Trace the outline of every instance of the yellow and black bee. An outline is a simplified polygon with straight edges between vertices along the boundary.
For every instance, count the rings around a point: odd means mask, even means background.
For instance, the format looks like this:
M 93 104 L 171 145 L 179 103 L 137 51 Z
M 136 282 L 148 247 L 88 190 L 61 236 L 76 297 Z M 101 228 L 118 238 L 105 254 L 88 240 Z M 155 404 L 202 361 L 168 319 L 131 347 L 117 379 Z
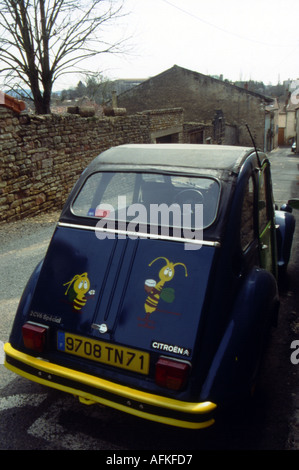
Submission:
M 163 257 L 158 257 L 149 264 L 150 267 L 156 260 L 163 259 L 167 262 L 160 270 L 158 275 L 160 280 L 157 284 L 153 279 L 147 279 L 145 282 L 145 289 L 148 294 L 144 306 L 146 314 L 146 320 L 148 320 L 150 316 L 153 312 L 157 310 L 158 304 L 161 297 L 165 302 L 171 303 L 174 299 L 174 289 L 170 288 L 165 288 L 164 284 L 172 280 L 175 274 L 175 267 L 179 265 L 183 266 L 185 269 L 185 277 L 189 276 L 185 264 L 179 262 L 175 263 L 170 262 L 167 258 Z
M 68 286 L 65 295 L 68 295 L 68 297 L 73 306 L 73 309 L 78 312 L 85 306 L 87 299 L 86 294 L 89 293 L 89 295 L 94 295 L 95 292 L 93 290 L 89 291 L 90 287 L 90 282 L 88 278 L 88 273 L 83 273 L 80 275 L 75 275 L 72 280 L 62 285 Z

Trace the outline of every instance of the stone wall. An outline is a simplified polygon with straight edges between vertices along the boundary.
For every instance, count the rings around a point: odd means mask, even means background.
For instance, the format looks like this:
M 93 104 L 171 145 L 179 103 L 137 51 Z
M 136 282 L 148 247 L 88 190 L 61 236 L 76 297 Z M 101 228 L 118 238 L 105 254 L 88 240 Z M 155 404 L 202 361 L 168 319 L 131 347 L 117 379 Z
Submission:
M 183 117 L 181 109 L 142 113 L 128 116 L 120 116 L 111 118 L 95 117 L 86 118 L 73 114 L 39 116 L 27 114 L 17 115 L 12 111 L 0 106 L 0 222 L 16 220 L 50 210 L 60 210 L 73 185 L 83 170 L 100 152 L 113 146 L 129 143 L 148 143 L 152 141 L 152 134 L 162 128 L 167 133 L 167 129 L 182 128 Z

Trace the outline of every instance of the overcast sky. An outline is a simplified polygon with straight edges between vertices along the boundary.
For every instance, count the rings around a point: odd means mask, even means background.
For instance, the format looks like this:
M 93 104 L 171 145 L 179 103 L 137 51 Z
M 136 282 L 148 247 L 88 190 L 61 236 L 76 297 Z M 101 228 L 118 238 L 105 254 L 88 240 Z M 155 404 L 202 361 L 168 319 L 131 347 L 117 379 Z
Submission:
M 93 63 L 92 68 L 103 73 L 107 77 L 112 79 L 123 78 L 147 78 L 158 74 L 171 67 L 175 64 L 194 71 L 210 75 L 221 75 L 230 80 L 252 80 L 275 84 L 284 80 L 299 78 L 299 31 L 298 27 L 299 9 L 299 0 L 214 0 L 210 2 L 201 0 L 125 0 L 125 8 L 129 13 L 114 30 L 114 34 L 122 33 L 131 37 L 132 51 L 130 55 L 99 56 Z M 73 78 L 75 86 L 80 79 L 78 75 Z M 69 78 L 65 86 L 70 87 Z

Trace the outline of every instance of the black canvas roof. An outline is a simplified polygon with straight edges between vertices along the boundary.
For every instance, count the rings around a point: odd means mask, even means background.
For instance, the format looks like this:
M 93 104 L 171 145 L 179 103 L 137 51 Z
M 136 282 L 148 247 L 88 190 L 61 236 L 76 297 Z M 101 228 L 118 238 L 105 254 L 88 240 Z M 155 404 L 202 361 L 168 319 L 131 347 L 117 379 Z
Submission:
M 136 170 L 153 171 L 157 170 L 162 171 L 189 172 L 196 173 L 203 170 L 215 170 L 222 171 L 227 170 L 237 172 L 248 155 L 254 152 L 253 148 L 246 147 L 194 144 L 129 144 L 112 148 L 100 154 L 92 163 L 89 167 L 90 171 L 104 170 L 111 166 L 115 170 Z

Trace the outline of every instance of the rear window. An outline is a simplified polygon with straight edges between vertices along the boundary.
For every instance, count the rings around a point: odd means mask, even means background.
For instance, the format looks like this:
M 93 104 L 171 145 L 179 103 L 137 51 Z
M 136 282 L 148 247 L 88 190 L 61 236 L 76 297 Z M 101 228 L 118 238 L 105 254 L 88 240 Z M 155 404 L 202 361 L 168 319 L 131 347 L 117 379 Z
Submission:
M 216 217 L 220 192 L 219 182 L 209 177 L 195 177 L 150 173 L 116 172 L 99 172 L 93 174 L 88 178 L 73 202 L 72 209 L 73 214 L 80 217 L 84 217 L 112 219 L 118 222 L 130 222 L 138 219 L 138 223 L 150 224 L 159 226 L 196 228 L 201 217 L 203 229 L 212 224 Z

